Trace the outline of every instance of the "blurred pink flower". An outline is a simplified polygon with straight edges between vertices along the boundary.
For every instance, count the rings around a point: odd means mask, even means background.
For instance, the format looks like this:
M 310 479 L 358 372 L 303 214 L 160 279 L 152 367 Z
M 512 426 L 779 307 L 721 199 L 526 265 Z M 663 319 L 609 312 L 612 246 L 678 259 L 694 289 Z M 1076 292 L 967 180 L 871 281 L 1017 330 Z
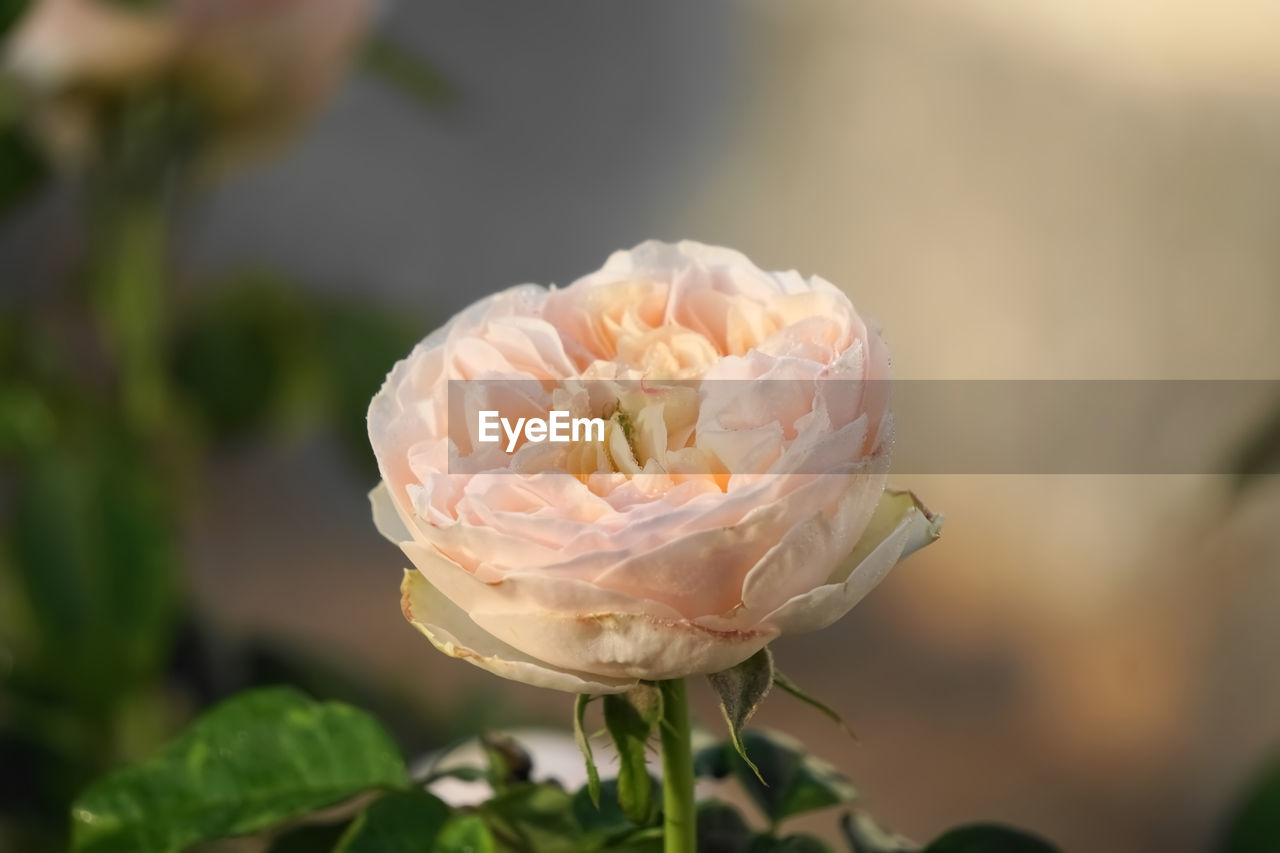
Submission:
M 272 138 L 297 125 L 321 106 L 340 80 L 369 21 L 374 0 L 179 0 L 140 10 L 104 0 L 37 0 L 9 37 L 4 50 L 5 72 L 25 90 L 36 130 L 58 159 L 77 164 L 91 157 L 105 107 L 123 97 L 170 86 L 192 98 L 212 121 L 215 144 L 221 149 Z

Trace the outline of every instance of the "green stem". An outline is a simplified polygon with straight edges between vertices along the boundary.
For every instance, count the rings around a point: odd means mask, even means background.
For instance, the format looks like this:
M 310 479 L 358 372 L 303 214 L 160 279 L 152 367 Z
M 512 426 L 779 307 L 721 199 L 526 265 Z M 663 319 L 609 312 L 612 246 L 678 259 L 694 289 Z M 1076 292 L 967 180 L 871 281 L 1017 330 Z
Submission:
M 160 197 L 111 198 L 98 205 L 95 238 L 89 270 L 95 312 L 119 378 L 122 409 L 130 422 L 145 433 L 154 431 L 164 420 L 166 388 L 162 348 L 167 245 L 166 210 Z
M 664 846 L 665 853 L 696 853 L 696 820 L 691 732 L 686 686 L 683 679 L 659 682 L 663 700 L 663 716 L 660 727 L 663 778 Z

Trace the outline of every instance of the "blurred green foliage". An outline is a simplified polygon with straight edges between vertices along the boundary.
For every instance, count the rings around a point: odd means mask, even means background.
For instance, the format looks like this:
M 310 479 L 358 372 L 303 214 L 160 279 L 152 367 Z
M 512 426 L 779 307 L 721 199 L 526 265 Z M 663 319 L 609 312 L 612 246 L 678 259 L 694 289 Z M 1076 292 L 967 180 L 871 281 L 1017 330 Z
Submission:
M 1266 766 L 1251 783 L 1236 811 L 1231 816 L 1221 846 L 1222 853 L 1272 853 L 1280 849 L 1280 757 L 1276 757 Z
M 973 825 L 949 831 L 926 847 L 922 853 L 1058 853 L 1058 848 L 1030 834 L 1004 827 L 993 825 Z
M 31 0 L 0 0 L 0 37 L 4 36 L 7 32 L 20 18 Z
M 34 194 L 47 178 L 47 172 L 44 162 L 35 149 L 19 129 L 4 126 L 3 118 L 0 114 L 0 221 Z
M 1233 490 L 1237 498 L 1267 477 L 1280 473 L 1280 400 L 1265 421 L 1241 443 L 1230 462 L 1229 470 L 1232 475 Z
M 382 383 L 390 366 L 410 350 L 421 336 L 424 325 L 365 304 L 330 298 L 309 297 L 279 276 L 265 272 L 249 272 L 225 281 L 182 313 L 172 339 L 171 377 L 175 386 L 204 436 L 216 443 L 233 442 L 269 430 L 321 427 L 335 430 L 354 456 L 365 464 L 364 471 L 373 471 L 365 424 L 368 404 Z
M 759 774 L 739 752 L 733 740 L 703 749 L 695 757 L 695 771 L 716 778 L 732 778 L 743 787 L 775 828 L 785 819 L 811 811 L 855 801 L 858 794 L 849 781 L 833 767 L 805 750 L 800 743 L 781 733 L 750 729 L 741 736 L 741 742 Z
M 266 271 L 177 285 L 169 256 L 185 172 L 207 129 L 199 107 L 163 82 L 101 105 L 102 132 L 95 157 L 71 196 L 81 205 L 82 243 L 71 248 L 68 275 L 34 282 L 7 281 L 0 307 L 0 849 L 62 850 L 69 841 L 71 799 L 91 781 L 119 764 L 151 753 L 191 711 L 245 687 L 270 681 L 301 683 L 323 696 L 337 696 L 377 709 L 407 748 L 420 750 L 472 729 L 428 716 L 397 692 L 288 648 L 226 642 L 192 613 L 183 578 L 181 540 L 204 464 L 229 444 L 251 442 L 277 431 L 334 435 L 357 463 L 362 481 L 377 478 L 364 427 L 366 407 L 392 363 L 415 343 L 428 323 L 354 299 L 311 296 L 298 283 Z M 53 176 L 25 129 L 24 96 L 0 79 L 0 224 L 23 209 Z M 0 35 L 27 4 L 0 0 Z
M 365 71 L 389 84 L 407 97 L 424 107 L 434 110 L 456 103 L 457 93 L 448 77 L 423 58 L 401 47 L 393 41 L 383 38 L 372 38 L 367 44 L 362 58 Z

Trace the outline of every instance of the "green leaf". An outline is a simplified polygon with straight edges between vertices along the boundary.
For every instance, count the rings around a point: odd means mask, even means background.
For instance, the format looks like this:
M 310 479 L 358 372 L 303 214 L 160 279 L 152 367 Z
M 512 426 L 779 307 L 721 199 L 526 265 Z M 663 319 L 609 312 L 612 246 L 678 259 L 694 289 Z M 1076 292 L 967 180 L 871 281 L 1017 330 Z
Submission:
M 469 783 L 488 781 L 490 777 L 487 770 L 472 766 L 459 766 L 432 771 L 420 781 L 425 785 L 429 785 L 439 780 L 447 778 Z
M 532 759 L 520 744 L 509 736 L 499 733 L 482 734 L 479 739 L 488 763 L 488 780 L 495 791 L 500 791 L 512 785 L 530 782 L 532 771 Z
M 598 809 L 600 805 L 600 780 L 598 770 L 595 763 L 589 737 L 585 729 L 585 715 L 588 704 L 592 701 L 593 697 L 585 694 L 580 694 L 575 698 L 574 719 L 574 728 L 575 740 L 584 758 L 588 780 L 587 789 L 592 804 Z
M 796 834 L 777 839 L 768 835 L 760 835 L 756 837 L 747 849 L 747 853 L 831 853 L 831 847 L 815 836 L 804 834 Z
M 771 652 L 765 647 L 748 659 L 725 671 L 708 675 L 708 679 L 720 700 L 722 711 L 729 728 L 731 742 L 738 754 L 763 782 L 758 769 L 746 752 L 741 737 L 742 731 L 754 714 L 774 683 L 775 677 Z
M 409 352 L 429 324 L 361 302 L 310 296 L 276 274 L 258 271 L 242 273 L 218 286 L 212 298 L 188 309 L 170 348 L 170 368 L 174 381 L 197 420 L 215 441 L 235 440 L 260 429 L 282 425 L 321 426 L 336 430 L 355 458 L 362 459 L 372 473 L 376 468 L 368 445 L 366 419 L 368 406 L 395 362 Z
M 496 853 L 496 847 L 493 837 L 481 818 L 474 816 L 461 816 L 453 819 L 446 825 L 430 849 L 430 853 Z M 414 851 L 426 849 L 422 847 L 414 847 Z
M 239 695 L 210 710 L 152 760 L 117 771 L 90 787 L 73 805 L 73 849 L 87 853 L 170 853 L 197 842 L 260 831 L 370 790 L 406 788 L 409 780 L 397 748 L 377 722 L 359 710 L 337 703 L 318 703 L 289 688 L 271 688 Z
M 163 481 L 146 449 L 125 434 L 104 414 L 91 435 L 27 458 L 15 492 L 11 560 L 16 597 L 20 600 L 25 639 L 19 649 L 20 679 L 34 690 L 98 710 L 149 680 L 163 665 L 176 619 L 178 596 L 175 518 Z
M 1221 847 L 1222 853 L 1272 853 L 1280 849 L 1280 760 L 1276 760 L 1254 781 L 1229 822 L 1225 840 Z
M 281 282 L 269 275 L 254 273 L 217 288 L 214 298 L 191 312 L 182 323 L 172 344 L 171 365 L 172 379 L 208 434 L 218 440 L 236 439 L 285 416 L 290 408 L 308 404 L 314 410 L 319 408 L 317 349 L 307 306 Z
M 575 820 L 582 826 L 585 833 L 589 836 L 603 840 L 627 835 L 635 829 L 634 825 L 622 810 L 618 799 L 616 778 L 604 781 L 597 793 L 593 795 L 586 785 L 573 795 L 572 810 Z
M 315 306 L 316 338 L 319 342 L 318 363 L 326 387 L 327 417 L 343 439 L 353 459 L 363 460 L 370 474 L 376 476 L 376 464 L 369 445 L 367 429 L 367 414 L 370 401 L 378 391 L 395 363 L 406 356 L 421 338 L 423 329 L 432 328 L 430 323 L 405 312 L 392 312 L 362 303 L 333 300 Z
M 733 759 L 735 751 L 729 748 L 733 745 L 722 742 L 717 742 L 711 745 L 700 748 L 694 755 L 693 769 L 695 777 L 702 778 L 722 779 L 728 776 L 733 771 L 734 763 Z
M 834 805 L 852 802 L 858 796 L 851 783 L 831 765 L 808 753 L 800 743 L 780 733 L 749 729 L 742 737 L 743 746 L 754 758 L 760 776 L 741 758 L 731 741 L 705 749 L 695 759 L 695 768 L 701 767 L 705 771 L 723 770 L 722 775 L 732 774 L 744 788 L 774 825 L 789 817 Z
M 573 814 L 573 798 L 556 784 L 522 783 L 500 793 L 479 806 L 479 811 L 496 839 L 502 846 L 541 853 L 580 853 L 580 841 L 582 829 Z
M 1019 830 L 992 824 L 980 824 L 950 830 L 925 848 L 923 853 L 1060 853 L 1057 848 L 1043 840 Z
M 888 832 L 880 827 L 866 813 L 846 813 L 842 819 L 841 824 L 842 831 L 851 848 L 851 853 L 914 853 L 919 849 L 917 845 L 902 837 Z
M 626 841 L 636 840 L 637 827 L 622 809 L 618 794 L 618 783 L 615 778 L 603 781 L 601 788 L 602 795 L 599 806 L 593 804 L 588 790 L 585 786 L 573 795 L 572 814 L 582 829 L 583 843 L 596 842 L 609 850 Z M 649 777 L 655 800 L 660 797 L 661 791 L 658 781 Z M 656 826 L 657 815 L 656 809 L 649 826 Z
M 660 826 L 636 830 L 625 837 L 610 843 L 604 848 L 612 853 L 662 853 L 665 849 L 665 830 Z
M 445 75 L 426 60 L 383 38 L 374 38 L 367 42 L 363 58 L 363 69 L 376 76 L 422 106 L 431 109 L 436 109 L 454 102 L 456 94 Z
M 712 799 L 699 802 L 697 809 L 697 848 L 700 853 L 740 853 L 748 848 L 754 835 L 753 831 L 736 808 L 724 802 Z
M 349 827 L 349 822 L 307 824 L 281 832 L 272 839 L 268 853 L 316 853 L 316 851 L 331 851 Z
M 773 684 L 780 689 L 812 707 L 834 722 L 849 736 L 853 738 L 853 733 L 848 727 L 840 714 L 829 706 L 801 688 L 787 677 L 780 670 L 775 669 L 773 673 Z
M 334 853 L 415 853 L 428 848 L 441 832 L 451 815 L 450 807 L 436 797 L 422 790 L 389 793 L 376 800 L 356 818 L 334 849 Z
M 647 764 L 647 745 L 661 716 L 662 708 L 661 692 L 653 685 L 643 684 L 623 694 L 611 694 L 603 697 L 605 725 L 619 755 L 618 798 L 624 812 L 636 825 L 645 825 L 651 820 L 655 806 L 652 778 L 649 774 Z

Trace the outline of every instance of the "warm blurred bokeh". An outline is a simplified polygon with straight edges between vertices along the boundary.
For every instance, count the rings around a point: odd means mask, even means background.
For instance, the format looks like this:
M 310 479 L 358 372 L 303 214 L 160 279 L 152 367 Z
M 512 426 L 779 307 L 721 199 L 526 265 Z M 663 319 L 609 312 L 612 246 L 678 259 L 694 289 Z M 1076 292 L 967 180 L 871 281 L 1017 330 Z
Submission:
M 217 443 L 186 488 L 195 497 L 182 547 L 198 621 L 234 638 L 265 638 L 410 693 L 442 720 L 470 713 L 493 696 L 501 721 L 568 722 L 568 698 L 506 683 L 436 653 L 399 616 L 400 555 L 373 531 L 364 494 L 376 478 L 359 444 L 360 406 L 393 356 L 368 350 L 347 320 L 386 310 L 424 333 L 476 297 L 521 281 L 565 283 L 644 237 L 690 238 L 737 247 L 764 267 L 817 273 L 847 289 L 861 313 L 883 324 L 898 378 L 1280 379 L 1280 11 L 1251 0 L 1206 4 L 1122 0 L 1097 9 L 1060 1 L 1031 5 L 999 0 L 868 2 L 569 4 L 527 6 L 421 0 L 393 5 L 374 26 L 396 49 L 425 60 L 443 82 L 428 108 L 378 83 L 374 71 L 408 73 L 399 53 L 362 65 L 292 150 L 209 185 L 174 223 L 180 302 L 223 306 L 187 350 L 188 374 L 237 387 L 261 380 L 255 355 L 285 375 L 295 343 L 374 359 L 332 407 L 305 401 L 308 378 L 297 379 L 270 432 Z M 1189 853 L 1208 849 L 1241 786 L 1280 744 L 1278 481 L 1273 476 L 1238 488 L 1228 476 L 906 476 L 899 480 L 948 516 L 942 541 L 902 566 L 840 625 L 777 645 L 780 666 L 848 715 L 859 741 L 848 741 L 801 706 L 774 699 L 763 721 L 799 735 L 850 773 L 882 822 L 919 839 L 966 819 L 993 818 L 1032 827 L 1076 852 Z M 23 305 L 66 270 L 77 237 L 76 192 L 60 184 L 38 196 L 0 231 L 0 308 Z M 229 340 L 273 343 L 218 379 Z M 272 318 L 239 324 L 236 299 L 274 304 Z M 1251 435 L 1231 427 L 1219 436 L 1225 459 Z M 310 345 L 278 331 L 305 314 Z M 298 430 L 299 412 L 320 410 L 325 429 Z M 717 721 L 709 694 L 699 696 L 703 720 Z

